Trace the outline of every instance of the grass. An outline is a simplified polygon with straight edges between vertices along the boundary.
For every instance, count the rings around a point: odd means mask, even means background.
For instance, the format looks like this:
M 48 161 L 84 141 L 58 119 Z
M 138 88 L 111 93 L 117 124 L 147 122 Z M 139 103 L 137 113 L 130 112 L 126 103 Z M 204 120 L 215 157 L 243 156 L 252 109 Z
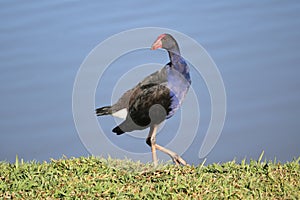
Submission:
M 26 162 L 20 161 L 16 157 L 16 162 L 12 164 L 4 162 L 0 163 L 0 199 L 58 199 L 62 198 L 75 199 L 170 199 L 286 199 L 300 199 L 300 158 L 291 162 L 283 164 L 272 162 L 261 162 L 261 158 L 257 161 L 252 160 L 246 163 L 245 160 L 238 164 L 233 161 L 221 164 L 178 167 L 171 164 L 161 164 L 155 171 L 150 164 L 145 164 L 123 160 L 104 159 L 93 157 L 81 157 L 79 158 L 53 160 L 48 163 Z

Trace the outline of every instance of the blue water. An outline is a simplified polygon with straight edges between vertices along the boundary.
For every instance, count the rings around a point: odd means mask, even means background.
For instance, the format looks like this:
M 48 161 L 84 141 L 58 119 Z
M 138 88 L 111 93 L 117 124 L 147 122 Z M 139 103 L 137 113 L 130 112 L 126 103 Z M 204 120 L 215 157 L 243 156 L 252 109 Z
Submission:
M 207 163 L 228 161 L 234 159 L 252 158 L 257 159 L 264 149 L 266 159 L 276 159 L 283 162 L 289 161 L 300 155 L 300 136 L 299 132 L 300 100 L 299 88 L 300 84 L 300 50 L 300 3 L 296 1 L 260 1 L 201 2 L 197 1 L 188 3 L 179 1 L 145 3 L 138 1 L 112 3 L 72 1 L 52 1 L 26 2 L 0 1 L 0 117 L 0 160 L 14 161 L 16 154 L 25 160 L 48 160 L 52 158 L 86 156 L 90 154 L 81 141 L 74 124 L 72 113 L 72 98 L 73 84 L 78 70 L 84 59 L 95 46 L 112 35 L 128 29 L 153 26 L 173 29 L 183 33 L 194 39 L 205 48 L 217 65 L 225 85 L 227 97 L 227 114 L 224 129 L 216 145 L 207 156 Z M 210 116 L 209 99 L 207 92 L 196 94 L 201 99 L 201 119 L 199 132 L 190 147 L 183 155 L 187 162 L 197 164 L 203 160 L 198 157 L 199 148 L 203 140 Z M 132 145 L 130 137 L 117 137 L 110 133 L 112 117 L 99 118 L 99 124 L 104 124 L 105 133 L 118 145 L 130 151 L 149 152 L 149 148 L 142 139 Z M 158 143 L 166 144 L 172 137 L 172 133 L 178 126 L 179 114 L 167 121 L 158 137 Z M 115 65 L 129 70 L 132 63 L 134 68 L 149 52 L 144 51 L 122 57 Z M 111 91 L 99 88 L 96 95 L 96 106 L 103 106 L 110 102 Z M 116 67 L 107 71 L 103 80 L 108 88 L 113 88 L 114 83 L 110 78 L 120 70 Z M 194 73 L 192 86 L 205 90 L 205 85 L 200 76 Z M 152 53 L 154 61 L 163 63 L 167 62 L 166 54 L 162 51 Z M 184 104 L 183 109 L 192 110 L 188 104 Z M 105 156 L 109 150 L 105 150 L 101 153 Z M 123 158 L 123 154 L 116 157 Z M 143 77 L 137 77 L 139 81 Z M 137 62 L 132 61 L 136 58 Z

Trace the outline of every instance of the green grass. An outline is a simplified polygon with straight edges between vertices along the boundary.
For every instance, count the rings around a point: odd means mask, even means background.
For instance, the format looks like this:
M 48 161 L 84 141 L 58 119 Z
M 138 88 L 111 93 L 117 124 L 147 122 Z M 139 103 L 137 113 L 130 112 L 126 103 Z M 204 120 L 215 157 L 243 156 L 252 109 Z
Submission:
M 299 164 L 300 158 L 291 162 L 283 164 L 271 162 L 266 162 L 256 161 L 243 161 L 238 164 L 233 161 L 221 164 L 178 167 L 171 164 L 161 164 L 155 171 L 150 164 L 145 164 L 123 160 L 103 159 L 94 157 L 82 158 L 78 158 L 53 160 L 48 163 L 36 163 L 38 162 L 25 163 L 17 159 L 13 165 L 5 162 L 0 163 L 0 199 L 56 199 L 60 198 L 99 199 L 142 199 L 222 199 L 226 198 L 235 199 L 300 199 L 300 169 Z

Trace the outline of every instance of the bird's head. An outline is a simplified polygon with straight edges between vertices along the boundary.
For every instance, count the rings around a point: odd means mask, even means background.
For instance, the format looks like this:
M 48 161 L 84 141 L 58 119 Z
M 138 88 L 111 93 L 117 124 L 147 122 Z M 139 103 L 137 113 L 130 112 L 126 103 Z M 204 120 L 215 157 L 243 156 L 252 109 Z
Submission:
M 179 51 L 178 45 L 176 41 L 170 34 L 165 33 L 160 35 L 159 35 L 155 42 L 152 45 L 151 50 L 155 50 L 159 48 L 166 49 L 168 51 Z

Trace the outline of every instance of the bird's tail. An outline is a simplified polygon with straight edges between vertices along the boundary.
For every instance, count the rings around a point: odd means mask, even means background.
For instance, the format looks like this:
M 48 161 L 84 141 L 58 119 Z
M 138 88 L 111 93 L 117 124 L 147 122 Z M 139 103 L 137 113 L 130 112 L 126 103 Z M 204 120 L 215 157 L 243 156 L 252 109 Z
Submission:
M 97 116 L 108 115 L 112 114 L 112 110 L 111 106 L 103 106 L 105 107 L 98 108 L 94 111 L 96 111 L 96 114 Z

